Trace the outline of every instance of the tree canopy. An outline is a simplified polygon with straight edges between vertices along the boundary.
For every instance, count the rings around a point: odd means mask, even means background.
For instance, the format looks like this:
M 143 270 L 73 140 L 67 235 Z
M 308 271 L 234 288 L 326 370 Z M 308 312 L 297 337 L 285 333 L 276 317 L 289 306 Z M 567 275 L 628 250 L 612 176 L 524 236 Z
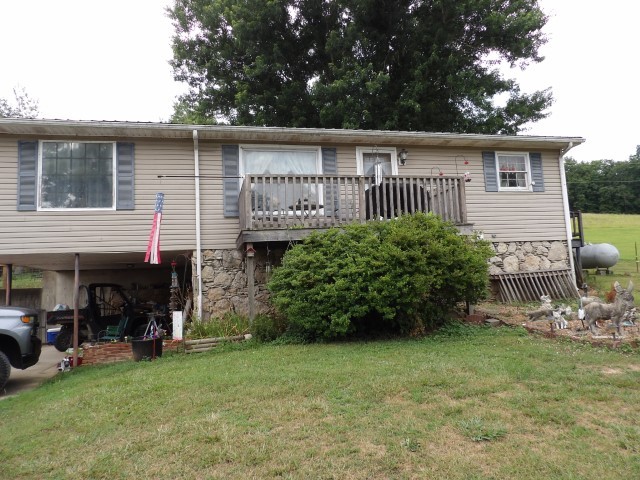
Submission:
M 638 146 L 635 154 L 630 156 L 628 161 L 599 160 L 588 162 L 579 162 L 571 158 L 565 160 L 565 168 L 569 203 L 571 209 L 591 213 L 617 213 L 640 214 L 640 146 Z
M 515 134 L 527 123 L 544 118 L 552 100 L 550 90 L 523 93 L 516 82 L 501 75 L 497 67 L 501 60 L 522 68 L 542 60 L 538 50 L 547 41 L 541 30 L 548 19 L 534 0 L 176 0 L 169 13 L 175 27 L 173 64 L 175 80 L 186 82 L 190 91 L 176 103 L 173 121 L 194 123 L 222 121 L 240 125 L 438 131 Z
M 38 101 L 30 97 L 24 89 L 25 88 L 13 88 L 14 99 L 11 101 L 4 98 L 0 98 L 0 117 L 9 117 L 36 118 L 39 114 Z

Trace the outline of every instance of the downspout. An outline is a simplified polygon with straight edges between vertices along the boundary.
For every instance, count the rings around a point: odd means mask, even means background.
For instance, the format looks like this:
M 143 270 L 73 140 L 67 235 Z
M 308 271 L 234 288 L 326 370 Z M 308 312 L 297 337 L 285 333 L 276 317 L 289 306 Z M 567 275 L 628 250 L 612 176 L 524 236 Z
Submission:
M 565 221 L 565 225 L 570 267 L 571 275 L 575 286 L 576 282 L 575 269 L 572 244 L 572 235 L 570 214 L 566 178 L 564 164 L 564 156 L 574 145 L 570 141 L 566 148 L 560 150 L 559 157 L 559 165 L 561 184 L 562 197 Z
M 194 153 L 195 196 L 195 207 L 196 223 L 195 227 L 196 241 L 196 260 L 197 292 L 196 307 L 197 315 L 202 319 L 202 269 L 201 246 L 201 216 L 200 193 L 199 159 L 199 153 L 198 132 L 195 128 L 193 131 Z

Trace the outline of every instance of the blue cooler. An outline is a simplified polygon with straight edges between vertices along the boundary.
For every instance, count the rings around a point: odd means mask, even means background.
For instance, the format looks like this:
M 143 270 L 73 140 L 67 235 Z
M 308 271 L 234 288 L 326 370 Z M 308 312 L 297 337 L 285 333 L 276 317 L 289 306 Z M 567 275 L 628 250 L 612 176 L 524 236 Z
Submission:
M 56 341 L 55 340 L 61 329 L 62 328 L 59 327 L 55 328 L 47 329 L 47 342 L 48 344 L 52 344 Z

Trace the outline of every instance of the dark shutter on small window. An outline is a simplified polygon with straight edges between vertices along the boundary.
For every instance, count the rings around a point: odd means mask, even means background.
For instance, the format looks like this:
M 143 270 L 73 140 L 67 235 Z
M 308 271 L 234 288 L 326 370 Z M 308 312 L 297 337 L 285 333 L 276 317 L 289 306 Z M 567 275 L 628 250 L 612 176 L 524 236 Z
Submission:
M 321 172 L 325 175 L 337 175 L 337 148 L 326 148 L 322 147 L 322 165 L 323 171 Z
M 326 185 L 325 198 L 325 211 L 327 216 L 333 216 L 339 209 L 338 184 L 333 182 Z M 325 175 L 337 175 L 337 148 L 326 148 L 322 147 L 322 173 Z
M 490 192 L 498 192 L 498 181 L 496 167 L 496 163 L 495 152 L 482 152 L 483 163 L 485 184 L 485 191 Z
M 240 191 L 239 170 L 239 145 L 222 145 L 223 182 L 223 208 L 225 217 L 239 217 L 239 195 Z
M 135 175 L 134 160 L 134 144 L 130 143 L 118 142 L 116 146 L 117 153 L 116 157 L 117 165 L 117 187 L 116 210 L 135 210 L 135 186 L 134 179 Z
M 18 141 L 18 181 L 17 204 L 17 210 L 22 211 L 33 211 L 37 209 L 37 175 L 38 153 L 38 141 Z
M 531 169 L 532 188 L 533 192 L 545 192 L 543 171 L 542 164 L 542 158 L 541 153 L 535 152 L 529 154 Z

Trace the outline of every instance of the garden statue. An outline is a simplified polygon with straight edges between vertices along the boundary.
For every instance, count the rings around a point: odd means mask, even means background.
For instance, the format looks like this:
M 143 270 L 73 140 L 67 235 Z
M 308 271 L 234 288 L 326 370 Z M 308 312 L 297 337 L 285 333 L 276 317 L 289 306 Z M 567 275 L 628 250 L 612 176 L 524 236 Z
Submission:
M 568 328 L 568 323 L 564 316 L 570 316 L 572 312 L 572 308 L 564 305 L 553 307 L 551 303 L 551 298 L 547 295 L 540 296 L 541 305 L 538 310 L 527 312 L 530 321 L 538 320 L 543 318 L 548 321 L 552 328 L 563 329 Z
M 540 297 L 541 305 L 539 309 L 531 312 L 527 312 L 530 321 L 537 320 L 544 317 L 550 317 L 552 314 L 552 310 L 551 299 L 548 295 L 544 295 Z
M 633 289 L 633 283 L 630 281 L 626 290 L 616 281 L 614 287 L 616 294 L 615 301 L 609 304 L 594 302 L 589 303 L 584 306 L 585 317 L 588 326 L 592 333 L 596 334 L 596 321 L 600 319 L 611 319 L 612 324 L 619 335 L 621 335 L 621 327 L 624 322 L 634 324 L 635 314 L 634 297 L 631 293 Z
M 569 325 L 565 317 L 571 315 L 572 311 L 571 307 L 561 306 L 552 311 L 553 315 L 553 323 L 555 328 L 562 329 L 567 329 Z

